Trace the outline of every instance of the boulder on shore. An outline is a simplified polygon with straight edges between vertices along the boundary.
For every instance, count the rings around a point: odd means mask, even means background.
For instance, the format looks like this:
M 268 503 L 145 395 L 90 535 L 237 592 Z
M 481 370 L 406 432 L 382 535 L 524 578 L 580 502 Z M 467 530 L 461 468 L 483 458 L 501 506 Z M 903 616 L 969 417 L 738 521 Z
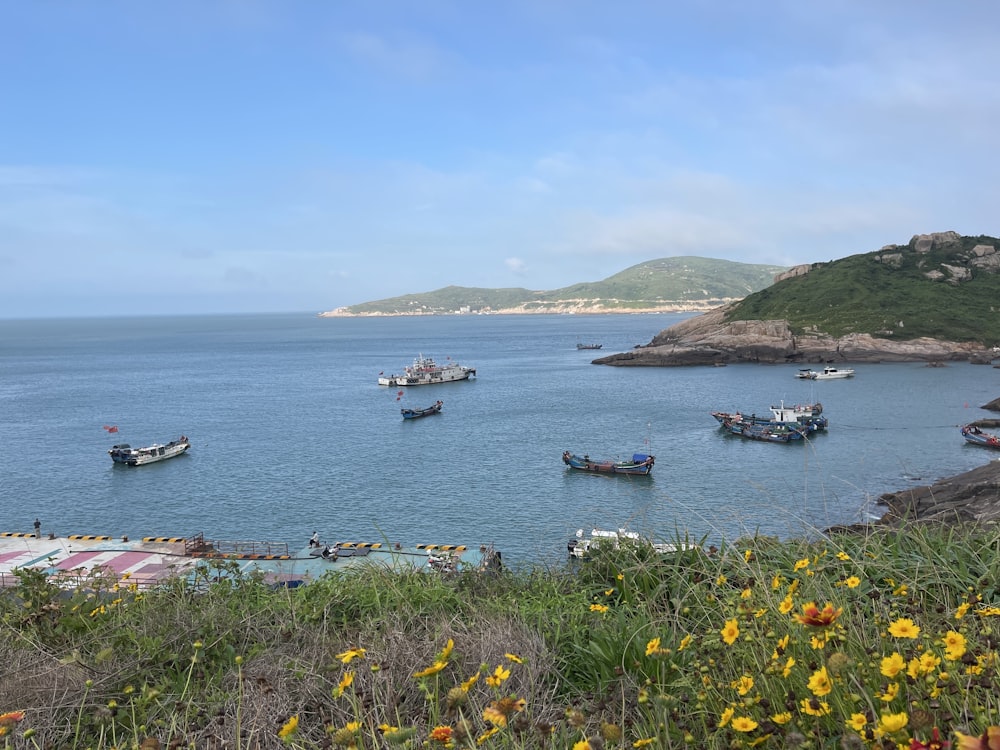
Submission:
M 885 526 L 898 527 L 913 522 L 938 522 L 950 524 L 1000 522 L 1000 460 L 993 460 L 985 465 L 959 475 L 939 480 L 934 484 L 881 495 L 878 503 L 887 506 L 887 511 L 874 527 Z

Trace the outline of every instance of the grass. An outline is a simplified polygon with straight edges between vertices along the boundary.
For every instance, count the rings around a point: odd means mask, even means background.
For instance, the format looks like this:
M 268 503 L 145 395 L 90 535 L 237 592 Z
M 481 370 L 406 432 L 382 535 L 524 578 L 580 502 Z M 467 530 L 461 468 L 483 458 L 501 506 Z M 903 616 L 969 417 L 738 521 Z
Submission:
M 488 748 L 915 748 L 994 748 L 999 738 L 998 645 L 1000 618 L 1000 529 L 920 526 L 783 543 L 768 537 L 747 538 L 710 553 L 697 548 L 659 557 L 644 543 L 599 552 L 583 564 L 486 575 L 470 572 L 447 576 L 382 570 L 330 575 L 299 589 L 270 589 L 259 577 L 238 575 L 224 563 L 204 566 L 196 579 L 146 591 L 97 576 L 71 592 L 58 589 L 39 572 L 21 571 L 21 586 L 0 598 L 0 742 L 11 748 Z

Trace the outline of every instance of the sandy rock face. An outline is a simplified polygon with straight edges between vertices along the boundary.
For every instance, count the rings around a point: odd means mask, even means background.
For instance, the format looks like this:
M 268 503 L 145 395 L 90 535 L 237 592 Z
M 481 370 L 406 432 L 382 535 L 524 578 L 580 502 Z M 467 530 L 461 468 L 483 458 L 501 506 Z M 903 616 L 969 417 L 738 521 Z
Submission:
M 724 320 L 728 307 L 724 306 L 674 325 L 656 335 L 648 345 L 626 352 L 596 359 L 593 363 L 620 366 L 664 366 L 748 362 L 780 363 L 859 362 L 888 362 L 962 360 L 981 354 L 983 347 L 975 343 L 956 343 L 927 338 L 899 341 L 878 338 L 867 334 L 851 334 L 837 338 L 823 334 L 793 335 L 786 320 L 733 321 L 727 324 Z

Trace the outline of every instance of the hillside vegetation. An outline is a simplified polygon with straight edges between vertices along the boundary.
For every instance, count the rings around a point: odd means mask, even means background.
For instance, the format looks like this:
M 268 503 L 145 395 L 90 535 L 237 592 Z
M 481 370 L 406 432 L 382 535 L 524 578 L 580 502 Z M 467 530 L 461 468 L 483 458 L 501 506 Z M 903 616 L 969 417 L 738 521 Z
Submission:
M 5 667 L 0 692 L 0 746 L 17 750 L 80 748 L 302 750 L 398 748 L 402 750 L 733 750 L 737 748 L 868 749 L 996 748 L 998 709 L 998 532 L 995 526 L 961 529 L 916 525 L 905 529 L 786 542 L 754 536 L 716 550 L 689 543 L 685 551 L 660 555 L 643 543 L 602 551 L 578 567 L 486 574 L 470 571 L 448 576 L 371 567 L 323 577 L 297 589 L 273 589 L 259 577 L 243 577 L 223 563 L 206 566 L 199 578 L 147 590 L 96 575 L 64 591 L 40 571 L 23 568 L 19 587 L 0 597 L 0 656 Z
M 648 261 L 631 267 L 601 281 L 580 283 L 550 291 L 507 288 L 496 289 L 449 286 L 435 291 L 405 295 L 341 308 L 321 315 L 381 315 L 452 314 L 460 312 L 525 313 L 568 312 L 632 312 L 671 309 L 707 309 L 738 299 L 773 284 L 775 276 L 788 269 L 780 266 L 744 263 L 697 257 L 674 257 Z
M 871 252 L 811 266 L 806 274 L 785 279 L 746 297 L 728 313 L 726 320 L 787 320 L 794 334 L 821 332 L 837 337 L 852 333 L 865 333 L 882 338 L 901 340 L 928 337 L 958 342 L 980 341 L 993 346 L 1000 340 L 1000 240 L 989 236 L 961 236 L 953 231 L 913 237 L 907 245 L 893 245 Z

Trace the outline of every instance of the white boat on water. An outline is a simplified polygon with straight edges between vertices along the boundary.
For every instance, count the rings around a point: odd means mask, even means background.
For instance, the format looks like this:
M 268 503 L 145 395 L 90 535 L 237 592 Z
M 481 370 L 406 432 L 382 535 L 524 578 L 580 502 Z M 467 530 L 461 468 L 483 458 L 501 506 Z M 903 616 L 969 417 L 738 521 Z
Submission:
M 849 378 L 855 376 L 855 370 L 850 368 L 840 369 L 831 366 L 827 366 L 820 372 L 807 368 L 801 369 L 796 373 L 795 377 L 802 379 L 821 380 Z
M 642 537 L 637 533 L 620 528 L 616 531 L 593 529 L 589 538 L 585 536 L 583 529 L 577 531 L 575 537 L 570 539 L 567 546 L 570 557 L 585 558 L 591 552 L 602 546 L 617 549 L 624 545 L 643 546 L 649 546 L 655 553 L 665 554 L 679 551 L 675 544 L 652 542 Z
M 131 466 L 143 465 L 164 460 L 175 457 L 184 453 L 190 448 L 190 443 L 185 435 L 166 444 L 152 444 L 146 447 L 134 448 L 127 444 L 114 445 L 108 452 L 114 462 Z
M 476 375 L 476 368 L 466 367 L 450 361 L 444 364 L 439 364 L 429 357 L 425 357 L 421 354 L 414 361 L 412 365 L 405 367 L 402 375 L 387 375 L 380 373 L 378 379 L 378 385 L 393 387 L 442 383 L 466 380 Z

